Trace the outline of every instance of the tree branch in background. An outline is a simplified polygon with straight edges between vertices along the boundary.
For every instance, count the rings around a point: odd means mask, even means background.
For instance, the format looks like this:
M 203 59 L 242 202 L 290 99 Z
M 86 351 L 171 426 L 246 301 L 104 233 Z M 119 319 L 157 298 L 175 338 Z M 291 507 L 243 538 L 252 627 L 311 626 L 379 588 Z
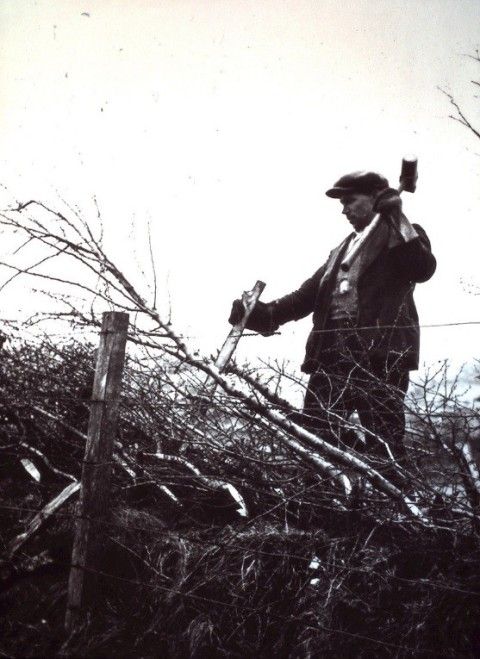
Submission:
M 480 139 L 480 131 L 467 117 L 464 111 L 452 93 L 448 92 L 444 89 L 439 87 L 439 89 L 449 100 L 455 110 L 455 114 L 449 115 L 449 118 L 459 123 L 470 131 L 475 137 Z M 467 57 L 480 64 L 480 54 L 478 49 L 474 55 L 468 55 Z M 474 80 L 469 81 L 475 86 L 480 86 L 480 81 Z

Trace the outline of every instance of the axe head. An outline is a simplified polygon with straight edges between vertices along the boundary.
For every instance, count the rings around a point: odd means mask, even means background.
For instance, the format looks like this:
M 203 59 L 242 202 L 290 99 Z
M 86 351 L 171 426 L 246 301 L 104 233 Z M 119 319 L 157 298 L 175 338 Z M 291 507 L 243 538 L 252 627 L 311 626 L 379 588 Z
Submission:
M 418 163 L 418 159 L 414 156 L 405 157 L 402 161 L 402 165 L 401 172 L 399 180 L 401 189 L 405 191 L 413 193 L 416 189 L 416 184 L 418 177 L 417 167 Z

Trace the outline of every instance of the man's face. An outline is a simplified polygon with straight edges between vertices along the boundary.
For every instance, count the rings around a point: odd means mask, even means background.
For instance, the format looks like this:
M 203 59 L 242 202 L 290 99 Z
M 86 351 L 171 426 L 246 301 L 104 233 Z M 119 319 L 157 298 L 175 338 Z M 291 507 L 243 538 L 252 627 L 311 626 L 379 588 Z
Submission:
M 356 231 L 362 231 L 371 221 L 375 214 L 373 210 L 375 200 L 375 196 L 359 193 L 351 193 L 339 199 L 343 207 L 343 213 Z

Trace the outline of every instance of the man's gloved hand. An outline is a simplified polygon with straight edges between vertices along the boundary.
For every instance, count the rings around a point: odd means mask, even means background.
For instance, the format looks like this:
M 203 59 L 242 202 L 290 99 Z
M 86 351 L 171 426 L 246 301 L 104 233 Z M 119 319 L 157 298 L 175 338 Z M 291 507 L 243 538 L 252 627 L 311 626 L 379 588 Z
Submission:
M 230 316 L 228 322 L 232 325 L 237 325 L 241 321 L 244 316 L 245 312 L 245 308 L 241 299 L 237 299 L 233 302 Z
M 278 328 L 278 324 L 273 325 L 270 310 L 271 305 L 262 302 L 258 300 L 252 310 L 246 325 L 247 329 L 261 334 L 264 336 L 271 336 Z M 242 300 L 238 299 L 234 300 L 228 322 L 232 325 L 236 325 L 243 319 L 245 312 L 245 308 L 248 308 L 252 301 L 249 297 L 249 292 L 244 292 Z
M 389 214 L 398 217 L 402 208 L 402 201 L 398 191 L 393 188 L 387 188 L 379 193 L 376 199 L 374 207 L 374 212 Z
M 398 190 L 391 188 L 387 188 L 379 193 L 376 199 L 374 207 L 374 211 L 385 215 L 388 219 L 394 231 L 394 235 L 393 240 L 401 241 L 400 243 L 408 242 L 418 237 L 417 232 L 402 212 L 402 202 Z

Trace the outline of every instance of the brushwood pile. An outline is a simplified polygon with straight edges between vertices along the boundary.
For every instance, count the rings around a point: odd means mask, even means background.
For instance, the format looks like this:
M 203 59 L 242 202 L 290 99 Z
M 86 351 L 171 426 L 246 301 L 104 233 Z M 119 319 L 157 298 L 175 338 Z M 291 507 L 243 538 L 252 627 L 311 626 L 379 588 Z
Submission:
M 477 657 L 480 650 L 480 572 L 478 508 L 466 503 L 468 484 L 463 483 L 460 469 L 447 448 L 468 438 L 476 453 L 480 415 L 474 402 L 467 410 L 452 394 L 441 410 L 432 407 L 410 416 L 407 444 L 412 460 L 413 478 L 429 484 L 438 494 L 422 505 L 432 525 L 410 519 L 399 506 L 364 480 L 351 475 L 355 486 L 348 499 L 338 486 L 280 443 L 269 425 L 218 390 L 204 415 L 191 385 L 196 375 L 185 365 L 128 354 L 124 373 L 112 472 L 110 513 L 104 525 L 102 562 L 97 570 L 92 611 L 76 633 L 67 638 L 64 625 L 77 496 L 73 495 L 12 553 L 12 546 L 39 513 L 70 483 L 81 479 L 95 361 L 95 346 L 85 342 L 24 341 L 19 339 L 5 344 L 0 365 L 0 529 L 1 535 L 0 604 L 3 627 L 0 642 L 1 656 L 242 657 L 399 657 L 408 656 Z

